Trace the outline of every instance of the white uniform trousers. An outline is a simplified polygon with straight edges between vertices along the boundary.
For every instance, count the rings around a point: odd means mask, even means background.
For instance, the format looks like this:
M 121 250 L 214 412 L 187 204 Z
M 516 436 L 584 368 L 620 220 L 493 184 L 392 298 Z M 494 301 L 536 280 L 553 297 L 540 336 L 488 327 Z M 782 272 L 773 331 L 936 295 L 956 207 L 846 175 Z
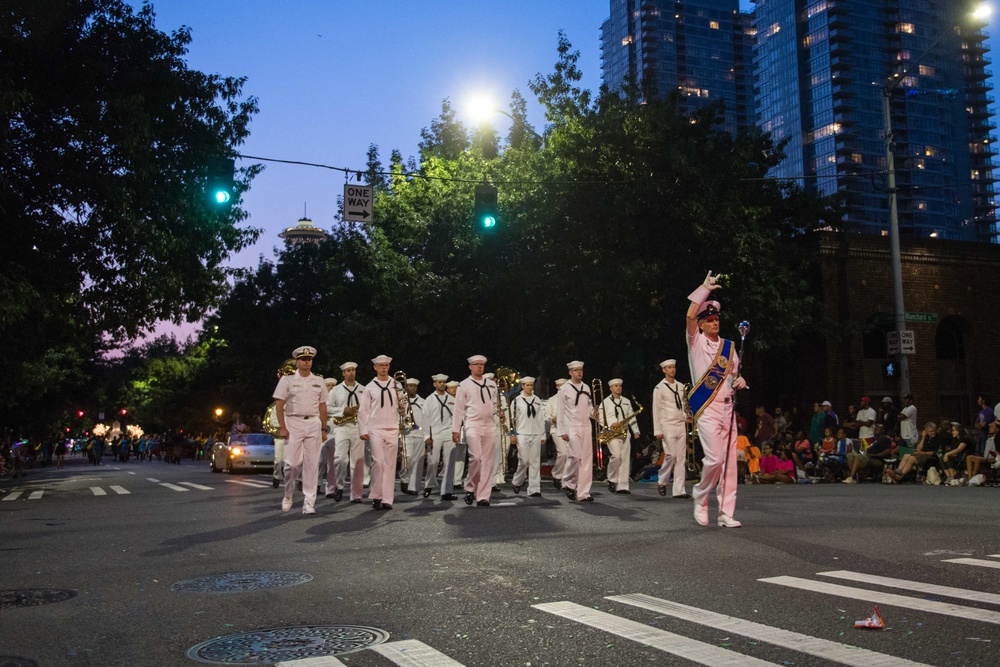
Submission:
M 406 442 L 409 472 L 405 480 L 401 476 L 401 483 L 405 482 L 408 486 L 410 493 L 421 491 L 421 483 L 424 477 L 426 460 L 426 452 L 425 437 L 422 430 L 415 430 L 406 436 Z
M 431 437 L 433 442 L 432 449 L 426 464 L 426 477 L 423 488 L 431 489 L 433 493 L 449 494 L 453 493 L 455 473 L 455 452 L 459 446 L 452 442 L 450 430 L 442 430 L 438 432 L 432 432 Z M 442 479 L 438 478 L 438 464 L 443 462 Z
M 297 479 L 301 476 L 304 499 L 303 508 L 313 508 L 315 503 L 318 480 L 318 469 L 319 455 L 322 445 L 321 424 L 318 418 L 305 419 L 288 415 L 285 421 L 289 436 L 284 446 L 285 473 L 284 499 L 291 501 L 294 494 Z
M 332 489 L 331 481 L 333 472 L 333 467 L 335 440 L 331 425 L 329 433 L 330 437 L 323 442 L 320 453 L 318 472 L 318 479 L 324 483 L 325 488 L 324 493 L 330 493 Z
M 326 483 L 326 493 L 330 494 L 336 489 L 344 489 L 346 476 L 350 474 L 350 499 L 354 500 L 363 498 L 363 490 L 365 442 L 360 439 L 359 430 L 356 424 L 334 427 L 335 444 L 332 463 L 328 464 L 328 475 Z
M 698 431 L 704 451 L 702 475 L 701 480 L 694 487 L 692 493 L 696 506 L 707 507 L 709 494 L 715 488 L 720 513 L 732 517 L 736 504 L 737 478 L 736 450 L 737 430 L 732 417 L 732 404 L 717 407 L 709 405 L 698 420 Z
M 473 429 L 466 429 L 466 437 L 468 444 L 469 459 L 468 472 L 465 482 L 465 490 L 475 494 L 477 501 L 484 500 L 489 501 L 493 483 L 492 471 L 495 459 L 496 441 L 496 428 L 488 428 L 483 430 Z
M 672 496 L 680 496 L 685 494 L 687 431 L 683 428 L 669 429 L 663 434 L 662 445 L 664 456 L 663 462 L 658 473 L 658 486 L 665 486 L 673 475 Z
M 608 446 L 611 456 L 607 468 L 607 481 L 616 485 L 616 491 L 629 490 L 631 457 L 631 450 L 630 437 L 626 435 L 626 439 L 614 439 L 608 442 Z
M 566 473 L 569 448 L 569 443 L 562 439 L 561 435 L 553 431 L 553 440 L 556 452 L 556 457 L 551 472 L 553 479 L 558 480 L 562 480 Z
M 518 467 L 511 482 L 515 486 L 520 486 L 524 484 L 526 477 L 528 483 L 527 494 L 540 493 L 541 477 L 540 473 L 541 443 L 543 435 L 539 434 L 517 434 Z
M 467 438 L 463 429 L 460 435 L 460 439 L 459 443 L 455 444 L 455 449 L 453 455 L 455 458 L 455 463 L 453 483 L 454 487 L 459 487 L 463 485 L 463 480 L 467 477 L 468 467 L 466 462 L 468 451 L 468 443 Z
M 285 439 L 278 436 L 274 436 L 275 450 L 274 463 L 272 476 L 277 485 L 283 482 L 285 474 L 285 462 L 284 457 Z
M 593 453 L 592 446 L 591 429 L 589 426 L 584 428 L 562 428 L 562 433 L 569 435 L 569 441 L 562 441 L 568 445 L 566 471 L 563 477 L 563 487 L 576 490 L 576 497 L 578 501 L 590 497 L 593 477 Z
M 504 472 L 504 460 L 508 452 L 503 450 L 509 450 L 509 440 L 505 437 L 502 439 L 498 428 L 496 435 L 496 443 L 494 463 L 492 471 L 495 486 L 504 484 L 506 480 L 506 476 Z
M 397 427 L 390 429 L 372 429 L 369 434 L 369 441 L 372 458 L 371 477 L 369 492 L 369 499 L 376 500 L 381 500 L 383 504 L 392 504 L 394 499 L 396 464 L 398 452 L 399 431 Z

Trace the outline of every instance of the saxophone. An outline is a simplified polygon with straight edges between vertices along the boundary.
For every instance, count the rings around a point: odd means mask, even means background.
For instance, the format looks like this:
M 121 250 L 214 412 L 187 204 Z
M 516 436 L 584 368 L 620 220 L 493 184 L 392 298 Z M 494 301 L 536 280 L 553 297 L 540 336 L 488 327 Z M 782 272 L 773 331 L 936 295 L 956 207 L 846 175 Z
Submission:
M 600 444 L 606 444 L 612 440 L 622 440 L 627 439 L 629 430 L 630 423 L 636 420 L 639 414 L 643 413 L 644 407 L 632 396 L 632 402 L 639 407 L 624 417 L 617 423 L 619 427 L 608 426 L 600 430 L 598 437 Z

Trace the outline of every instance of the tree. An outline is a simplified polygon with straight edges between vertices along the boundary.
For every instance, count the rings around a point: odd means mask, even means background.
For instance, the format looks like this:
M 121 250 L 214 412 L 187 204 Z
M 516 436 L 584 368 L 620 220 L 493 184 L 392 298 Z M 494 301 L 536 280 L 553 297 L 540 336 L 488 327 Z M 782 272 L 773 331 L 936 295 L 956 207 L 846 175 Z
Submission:
M 6 237 L 0 253 L 0 391 L 7 399 L 2 418 L 16 421 L 40 395 L 26 395 L 21 383 L 47 354 L 69 349 L 82 359 L 92 358 L 102 335 L 116 341 L 135 336 L 160 320 L 198 319 L 225 292 L 225 259 L 254 240 L 259 232 L 241 224 L 247 215 L 237 207 L 220 212 L 209 207 L 204 192 L 210 159 L 232 155 L 248 135 L 250 119 L 257 110 L 256 99 L 241 96 L 244 79 L 208 75 L 188 68 L 184 58 L 192 36 L 186 28 L 167 35 L 155 29 L 153 7 L 146 3 L 137 12 L 121 0 L 10 0 L 0 8 L 0 114 L 0 206 Z M 239 169 L 236 188 L 243 193 L 258 167 Z

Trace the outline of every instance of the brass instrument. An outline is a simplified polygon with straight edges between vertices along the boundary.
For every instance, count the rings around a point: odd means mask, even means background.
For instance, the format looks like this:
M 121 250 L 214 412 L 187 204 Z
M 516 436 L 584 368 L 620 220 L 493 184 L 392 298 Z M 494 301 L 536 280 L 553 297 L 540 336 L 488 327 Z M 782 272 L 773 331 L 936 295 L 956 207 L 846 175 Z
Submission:
M 509 473 L 508 459 L 509 451 L 509 442 L 507 436 L 509 417 L 503 407 L 503 395 L 519 384 L 520 376 L 517 371 L 507 367 L 498 367 L 494 373 L 498 391 L 497 396 L 496 411 L 500 421 L 500 449 L 502 457 L 502 471 L 505 476 Z
M 341 416 L 337 417 L 337 416 L 330 418 L 334 425 L 340 426 L 357 423 L 357 415 L 355 412 L 354 414 Z
M 407 450 L 406 436 L 412 429 L 415 423 L 412 410 L 412 406 L 405 390 L 406 374 L 402 371 L 397 371 L 393 376 L 398 405 L 399 436 L 400 444 L 400 479 L 409 472 L 409 464 Z
M 596 456 L 599 469 L 604 467 L 604 454 L 602 445 L 613 439 L 610 437 L 611 431 L 607 423 L 606 411 L 604 407 L 604 402 L 603 381 L 599 379 L 595 379 L 591 381 L 592 395 L 592 400 L 594 405 L 595 413 L 598 413 L 598 431 L 596 447 Z
M 644 408 L 633 396 L 632 401 L 638 408 L 617 422 L 618 426 L 606 426 L 602 428 L 598 436 L 600 444 L 606 444 L 612 440 L 622 440 L 627 439 L 629 432 L 629 424 L 637 418 L 637 416 L 643 412 Z M 605 414 L 604 421 L 607 421 Z
M 696 460 L 696 449 L 695 445 L 698 438 L 698 432 L 697 423 L 693 418 L 693 414 L 687 398 L 693 387 L 692 383 L 687 383 L 683 385 L 683 401 L 685 414 L 691 421 L 686 444 L 687 460 L 687 469 L 690 471 L 698 471 Z
M 274 437 L 280 437 L 280 427 L 277 419 L 276 410 L 276 402 L 272 402 L 266 411 L 262 423 L 264 431 Z M 293 374 L 297 371 L 297 363 L 295 358 L 289 358 L 280 366 L 276 374 L 279 379 L 284 376 L 289 376 Z

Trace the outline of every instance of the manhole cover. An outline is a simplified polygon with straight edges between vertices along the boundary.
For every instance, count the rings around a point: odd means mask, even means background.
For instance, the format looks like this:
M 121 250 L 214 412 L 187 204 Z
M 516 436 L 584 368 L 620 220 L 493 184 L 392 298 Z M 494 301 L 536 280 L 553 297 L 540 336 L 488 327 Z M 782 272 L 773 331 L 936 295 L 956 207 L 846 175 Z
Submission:
M 312 580 L 313 576 L 307 573 L 291 572 L 239 572 L 214 575 L 175 582 L 171 587 L 172 591 L 191 593 L 229 593 L 249 591 L 272 588 L 293 586 L 306 583 Z
M 0 667 L 38 667 L 38 663 L 32 660 L 15 656 L 6 656 L 0 655 Z
M 67 589 L 17 589 L 0 591 L 0 608 L 29 607 L 42 605 L 65 601 L 76 596 L 78 591 Z
M 222 637 L 207 641 L 188 649 L 185 655 L 190 659 L 203 663 L 244 665 L 269 664 L 315 657 L 339 655 L 355 652 L 386 641 L 389 637 L 389 633 L 378 628 L 352 625 L 334 626 L 307 626 L 264 629 Z

